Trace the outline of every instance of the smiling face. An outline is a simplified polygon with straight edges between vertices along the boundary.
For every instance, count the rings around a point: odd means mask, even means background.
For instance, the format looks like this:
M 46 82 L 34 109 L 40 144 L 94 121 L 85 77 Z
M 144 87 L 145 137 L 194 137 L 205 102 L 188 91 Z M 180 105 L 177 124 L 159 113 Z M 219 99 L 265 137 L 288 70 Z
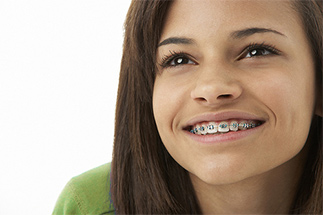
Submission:
M 192 175 L 209 184 L 223 184 L 235 182 L 267 172 L 289 161 L 299 153 L 305 144 L 313 114 L 314 100 L 314 65 L 311 55 L 311 51 L 297 13 L 292 8 L 289 1 L 236 1 L 208 0 L 190 1 L 174 1 L 168 12 L 157 53 L 158 70 L 155 82 L 153 97 L 153 108 L 158 130 L 164 144 L 171 156 Z M 240 127 L 236 132 L 229 128 L 231 122 L 246 123 L 247 129 Z M 200 128 L 206 129 L 210 125 L 215 125 L 217 131 L 210 129 L 206 136 Z M 222 129 L 229 127 L 228 131 Z M 195 129 L 194 133 L 189 132 Z

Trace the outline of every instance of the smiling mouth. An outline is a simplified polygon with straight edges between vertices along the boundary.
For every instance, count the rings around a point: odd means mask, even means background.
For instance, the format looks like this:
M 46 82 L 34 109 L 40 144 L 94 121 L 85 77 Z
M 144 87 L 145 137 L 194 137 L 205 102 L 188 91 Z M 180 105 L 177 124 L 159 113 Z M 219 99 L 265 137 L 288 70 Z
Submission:
M 248 130 L 252 129 L 261 125 L 265 122 L 264 121 L 254 120 L 228 120 L 230 121 L 212 122 L 204 122 L 193 125 L 186 128 L 184 129 L 194 134 L 199 135 L 216 135 L 239 131 Z

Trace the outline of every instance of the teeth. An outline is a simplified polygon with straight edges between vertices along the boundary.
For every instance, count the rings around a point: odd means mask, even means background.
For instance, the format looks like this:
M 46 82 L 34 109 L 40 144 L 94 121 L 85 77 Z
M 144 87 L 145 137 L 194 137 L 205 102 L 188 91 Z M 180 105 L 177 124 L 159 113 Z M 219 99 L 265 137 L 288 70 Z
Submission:
M 201 126 L 197 125 L 195 131 L 196 129 L 196 134 L 200 134 L 201 136 L 201 132 L 200 127 Z
M 240 121 L 233 120 L 229 122 L 227 121 L 223 121 L 219 123 L 211 122 L 198 125 L 194 126 L 190 132 L 194 134 L 203 135 L 221 133 L 226 133 L 230 131 L 246 130 L 252 128 L 256 127 L 261 124 L 251 120 L 249 121 L 244 120 Z
M 203 126 L 202 124 L 200 128 L 200 132 L 202 135 L 206 135 L 207 133 L 207 126 L 203 124 Z
M 222 122 L 220 122 L 218 128 L 218 132 L 224 133 L 229 131 L 229 127 L 228 122 L 224 121 Z
M 198 134 L 199 129 L 198 128 L 194 128 L 196 129 L 192 130 L 193 132 L 192 133 Z
M 248 121 L 242 121 L 239 123 L 239 127 L 238 125 L 239 130 L 244 130 L 248 129 L 249 125 L 247 122 Z
M 249 124 L 249 128 L 253 128 L 256 127 L 256 122 L 252 121 L 250 121 Z
M 230 126 L 230 130 L 233 131 L 237 131 L 238 129 L 238 125 L 239 125 L 237 121 L 231 121 Z
M 211 121 L 207 127 L 207 133 L 208 133 L 212 134 L 217 133 L 218 127 L 218 125 L 216 123 L 212 122 Z

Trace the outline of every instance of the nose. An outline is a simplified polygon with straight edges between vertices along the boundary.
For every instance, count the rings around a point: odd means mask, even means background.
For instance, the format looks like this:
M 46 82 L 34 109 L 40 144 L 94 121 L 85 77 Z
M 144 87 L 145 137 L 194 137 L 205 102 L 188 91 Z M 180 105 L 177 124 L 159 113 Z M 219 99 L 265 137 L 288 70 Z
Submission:
M 234 101 L 241 96 L 242 92 L 242 87 L 239 81 L 229 69 L 211 68 L 202 68 L 198 71 L 196 71 L 198 76 L 195 80 L 195 84 L 191 92 L 191 98 L 195 101 L 203 105 L 208 106 L 214 106 L 229 103 Z

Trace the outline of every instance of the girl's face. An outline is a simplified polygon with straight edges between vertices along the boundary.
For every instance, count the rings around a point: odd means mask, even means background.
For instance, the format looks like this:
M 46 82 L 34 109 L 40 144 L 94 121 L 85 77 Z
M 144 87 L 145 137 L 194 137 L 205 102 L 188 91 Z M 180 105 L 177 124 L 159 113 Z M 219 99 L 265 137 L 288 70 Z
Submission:
M 267 172 L 289 161 L 301 151 L 307 139 L 314 107 L 314 66 L 309 45 L 299 16 L 293 9 L 290 1 L 267 1 L 247 0 L 235 1 L 213 0 L 183 1 L 177 0 L 171 6 L 168 12 L 157 52 L 158 72 L 155 82 L 153 97 L 153 110 L 159 133 L 165 146 L 172 157 L 192 175 L 209 184 L 225 184 L 235 182 Z

